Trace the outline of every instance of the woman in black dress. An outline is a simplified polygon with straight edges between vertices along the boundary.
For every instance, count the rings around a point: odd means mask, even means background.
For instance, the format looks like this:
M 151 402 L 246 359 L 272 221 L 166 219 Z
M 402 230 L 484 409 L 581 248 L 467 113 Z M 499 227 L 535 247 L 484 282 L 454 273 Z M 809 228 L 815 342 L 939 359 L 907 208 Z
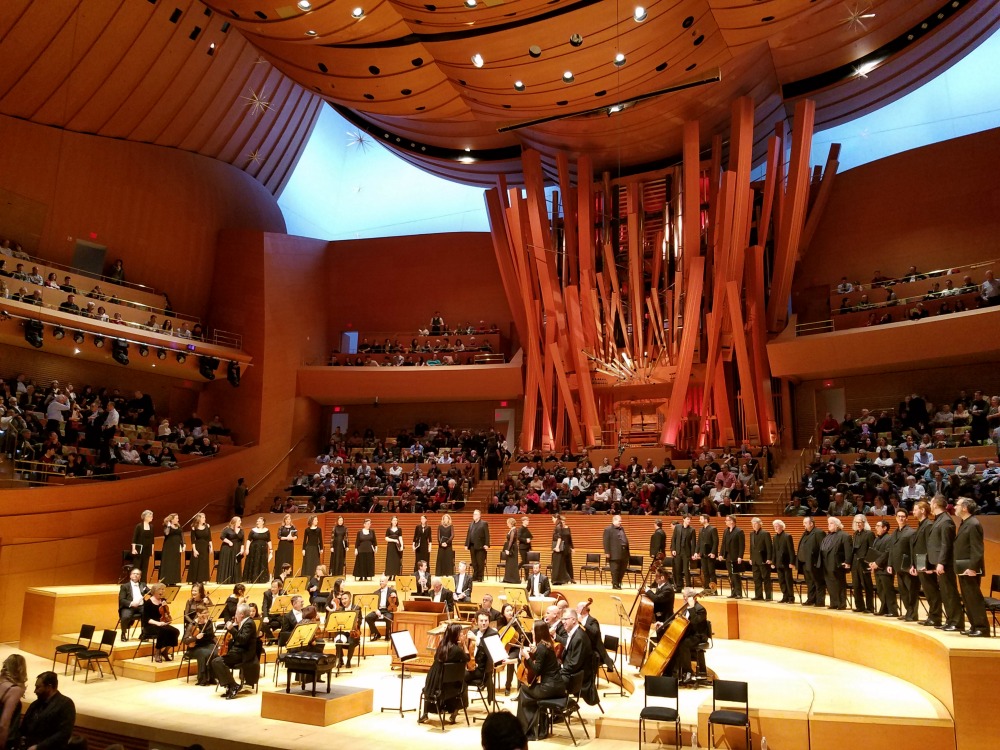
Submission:
M 377 551 L 377 545 L 375 537 L 371 529 L 371 519 L 365 518 L 363 529 L 358 532 L 355 543 L 355 559 L 353 571 L 354 577 L 359 580 L 371 580 L 374 575 L 375 567 L 375 555 Z
M 461 623 L 451 623 L 447 628 L 437 649 L 425 683 L 425 695 L 430 696 L 441 687 L 446 663 L 468 663 L 469 655 L 463 643 L 465 636 Z M 417 722 L 423 723 L 428 720 L 428 711 L 439 713 L 450 712 L 449 723 L 454 724 L 458 711 L 468 705 L 467 693 L 463 688 L 463 692 L 438 707 L 431 701 L 425 700 L 422 713 Z
M 204 585 L 201 582 L 192 584 L 190 597 L 185 604 L 183 615 L 185 625 L 191 625 L 195 623 L 197 610 L 200 606 L 211 607 L 213 603 L 211 599 L 206 593 Z
M 396 575 L 400 574 L 402 570 L 403 544 L 403 535 L 401 530 L 398 525 L 398 519 L 393 515 L 390 526 L 385 533 L 385 540 L 387 545 L 387 549 L 385 569 L 385 575 L 391 580 L 395 580 Z
M 240 573 L 239 560 L 244 544 L 244 534 L 241 528 L 241 520 L 238 516 L 234 516 L 226 527 L 221 533 L 220 554 L 217 576 L 217 582 L 221 584 L 231 584 L 238 583 L 241 577 Z
M 528 739 L 538 739 L 537 727 L 533 727 L 537 711 L 537 702 L 542 699 L 564 696 L 566 692 L 565 682 L 560 676 L 560 665 L 550 633 L 548 624 L 543 621 L 536 621 L 534 625 L 534 643 L 532 647 L 521 649 L 521 657 L 526 660 L 538 679 L 532 686 L 521 684 L 517 716 L 526 732 L 532 729 Z
M 520 570 L 518 560 L 518 532 L 516 521 L 513 517 L 508 517 L 507 524 L 508 528 L 502 553 L 505 563 L 503 583 L 520 584 Z
M 277 535 L 279 541 L 276 554 L 274 556 L 274 570 L 273 577 L 276 578 L 280 575 L 282 564 L 287 563 L 292 565 L 294 557 L 294 545 L 298 535 L 297 528 L 294 526 L 291 515 L 286 514 L 282 520 L 282 524 L 277 531 Z
M 313 515 L 308 518 L 308 525 L 305 531 L 302 553 L 303 560 L 300 575 L 309 577 L 320 563 L 322 552 L 322 532 L 318 524 L 318 516 Z
M 254 526 L 247 535 L 244 551 L 245 558 L 244 562 L 243 581 L 250 583 L 263 583 L 269 581 L 268 564 L 273 556 L 273 551 L 270 530 L 266 528 L 264 517 L 258 517 Z
M 171 623 L 171 616 L 168 605 L 164 598 L 165 584 L 161 583 L 154 583 L 149 590 L 149 599 L 144 602 L 141 618 L 143 633 L 154 642 L 155 653 L 154 662 L 172 661 L 170 650 L 176 647 L 179 641 L 179 632 Z
M 179 521 L 179 516 L 175 512 L 164 519 L 164 534 L 159 579 L 168 586 L 175 586 L 181 579 L 181 560 L 184 549 L 183 533 Z
M 214 555 L 213 545 L 211 537 L 211 529 L 206 520 L 205 513 L 197 513 L 190 531 L 190 541 L 192 556 L 187 575 L 188 583 L 204 582 L 209 581 Z
M 346 551 L 348 547 L 348 531 L 343 516 L 339 516 L 332 533 L 331 542 L 330 574 L 336 576 L 341 576 L 346 575 Z
M 454 575 L 454 563 L 455 557 L 452 545 L 454 531 L 451 518 L 449 514 L 443 514 L 441 522 L 438 531 L 438 550 L 435 569 L 435 575 L 440 576 L 449 576 Z
M 149 561 L 152 554 L 154 539 L 154 532 L 152 527 L 153 511 L 145 510 L 141 515 L 141 520 L 134 530 L 131 546 L 131 553 L 133 557 L 132 566 L 143 571 L 141 580 L 148 581 Z

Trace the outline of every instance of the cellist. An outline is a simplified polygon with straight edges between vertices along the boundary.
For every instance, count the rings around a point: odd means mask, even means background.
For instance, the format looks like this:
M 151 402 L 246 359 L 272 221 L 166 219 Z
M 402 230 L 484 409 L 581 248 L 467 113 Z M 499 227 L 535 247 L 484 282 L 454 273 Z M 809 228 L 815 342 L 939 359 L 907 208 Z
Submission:
M 685 604 L 674 616 L 688 619 L 688 626 L 685 631 L 664 671 L 672 671 L 680 684 L 691 684 L 694 680 L 691 672 L 692 650 L 708 636 L 708 624 L 706 608 L 697 601 L 697 590 L 688 587 L 683 589 L 682 594 Z M 652 630 L 656 634 L 654 640 L 658 640 L 673 617 L 669 617 L 667 621 L 654 623 Z

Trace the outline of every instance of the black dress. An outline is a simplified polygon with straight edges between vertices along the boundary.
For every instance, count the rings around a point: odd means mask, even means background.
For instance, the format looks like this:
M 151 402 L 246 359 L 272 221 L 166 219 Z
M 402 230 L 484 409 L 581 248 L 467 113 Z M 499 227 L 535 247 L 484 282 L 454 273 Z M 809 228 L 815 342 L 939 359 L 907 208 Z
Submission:
M 192 556 L 187 575 L 187 583 L 205 582 L 209 581 L 213 561 L 209 549 L 211 538 L 211 528 L 207 524 L 201 529 L 193 528 L 190 533 L 190 541 L 192 552 Z M 194 550 L 198 553 L 197 557 L 193 556 Z
M 177 647 L 179 640 L 179 631 L 171 625 L 152 625 L 149 620 L 163 621 L 159 606 L 150 599 L 144 602 L 141 618 L 143 633 L 153 638 L 156 650 Z
M 521 686 L 518 704 L 517 716 L 521 723 L 523 728 L 527 731 L 534 721 L 537 713 L 537 701 L 542 699 L 562 696 L 566 694 L 565 684 L 560 675 L 560 668 L 559 661 L 554 651 L 549 647 L 548 643 L 538 643 L 534 656 L 530 659 L 532 669 L 538 677 L 538 682 L 531 686 Z
M 159 580 L 169 586 L 177 585 L 181 579 L 181 547 L 183 543 L 183 533 L 181 528 L 167 525 L 164 532 Z
M 294 526 L 282 526 L 278 528 L 277 533 L 279 540 L 274 559 L 273 577 L 278 578 L 282 569 L 282 565 L 286 563 L 294 567 L 294 539 L 298 536 L 296 527 Z M 288 541 L 281 540 L 288 535 L 294 538 Z
M 348 543 L 347 539 L 348 531 L 346 525 L 336 525 L 333 531 L 331 541 L 330 574 L 336 576 L 346 575 L 346 551 L 348 547 Z
M 268 546 L 272 540 L 269 529 L 259 530 L 253 527 L 249 532 L 249 549 L 244 563 L 243 582 L 248 583 L 262 583 L 267 581 L 268 571 Z
M 438 531 L 438 549 L 435 570 L 435 575 L 440 576 L 447 576 L 454 575 L 454 566 L 455 556 L 452 544 L 453 540 L 454 526 L 441 526 Z
M 216 581 L 220 584 L 232 584 L 239 583 L 241 579 L 239 560 L 244 541 L 244 534 L 242 528 L 238 531 L 234 531 L 231 527 L 227 526 L 221 533 L 221 540 L 229 539 L 233 542 L 232 546 L 225 544 L 220 544 L 220 555 Z
M 427 676 L 425 684 L 425 695 L 431 696 L 441 688 L 445 665 L 452 663 L 468 663 L 468 653 L 463 647 L 457 644 L 451 644 L 442 659 L 436 654 Z M 468 705 L 468 696 L 463 684 L 463 688 L 460 694 L 443 702 L 442 706 L 437 706 L 433 701 L 427 700 L 424 705 L 424 713 L 430 712 L 439 713 L 459 711 Z
M 133 556 L 132 567 L 139 568 L 142 572 L 141 581 L 148 581 L 149 567 L 149 561 L 152 554 L 154 539 L 154 533 L 152 528 L 148 529 L 144 529 L 144 525 L 141 521 L 135 528 L 131 543 L 137 547 L 137 554 Z
M 392 540 L 386 542 L 387 546 L 385 570 L 385 575 L 394 581 L 396 575 L 401 574 L 402 568 L 402 557 L 403 553 L 401 547 L 402 537 L 402 530 L 398 527 L 394 530 L 390 528 L 386 530 L 385 537 Z
M 504 545 L 505 562 L 503 583 L 507 583 L 520 584 L 520 570 L 518 560 L 518 542 L 517 527 L 509 530 Z
M 366 532 L 363 528 L 357 535 L 355 545 L 356 555 L 353 570 L 353 574 L 355 578 L 363 580 L 369 580 L 374 576 L 375 566 L 375 548 L 376 546 L 374 534 L 369 530 Z
M 303 563 L 300 575 L 310 577 L 315 574 L 315 570 L 320 564 L 320 560 L 322 549 L 322 531 L 318 526 L 314 528 L 308 526 L 304 532 L 303 553 Z

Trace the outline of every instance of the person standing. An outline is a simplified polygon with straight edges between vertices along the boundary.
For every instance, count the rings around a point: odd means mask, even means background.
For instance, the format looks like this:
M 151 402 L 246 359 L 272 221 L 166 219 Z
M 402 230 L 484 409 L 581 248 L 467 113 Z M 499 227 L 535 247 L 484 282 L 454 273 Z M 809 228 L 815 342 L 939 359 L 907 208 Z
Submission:
M 521 524 L 518 530 L 518 545 L 519 567 L 523 569 L 528 565 L 528 553 L 531 549 L 531 544 L 533 535 L 529 528 L 530 524 L 529 517 L 526 515 L 522 517 Z
M 357 534 L 355 542 L 355 560 L 353 568 L 353 576 L 359 580 L 371 580 L 374 575 L 375 567 L 375 556 L 377 552 L 377 544 L 374 534 L 371 530 L 371 518 L 366 518 L 363 523 L 363 527 Z
M 984 573 L 984 537 L 982 527 L 978 519 L 974 517 L 976 506 L 973 500 L 963 497 L 956 502 L 956 511 L 961 521 L 956 536 L 954 548 L 955 568 L 958 577 L 964 609 L 969 621 L 969 629 L 963 634 L 973 637 L 989 637 L 990 633 L 985 604 L 980 585 L 981 579 Z
M 896 617 L 898 613 L 895 591 L 893 585 L 893 576 L 889 569 L 889 560 L 892 548 L 892 540 L 888 533 L 890 524 L 883 518 L 876 522 L 875 538 L 871 546 L 869 557 L 874 556 L 874 560 L 867 563 L 869 571 L 875 576 L 876 588 L 880 602 L 880 607 L 873 612 L 877 616 L 889 616 Z
M 398 524 L 398 520 L 397 516 L 392 516 L 389 528 L 386 530 L 384 538 L 387 546 L 387 551 L 385 565 L 385 574 L 392 582 L 402 571 L 403 547 L 403 533 Z
M 691 586 L 691 559 L 695 553 L 696 547 L 696 539 L 694 529 L 690 527 L 691 517 L 685 513 L 680 524 L 675 524 L 673 530 L 670 553 L 673 560 L 673 579 L 676 586 Z
M 698 535 L 697 550 L 692 559 L 700 562 L 703 591 L 704 596 L 717 596 L 716 565 L 716 560 L 718 556 L 719 540 L 718 531 L 712 526 L 708 515 L 702 513 L 699 517 L 701 528 Z
M 629 543 L 625 531 L 621 525 L 621 515 L 613 515 L 612 524 L 603 531 L 603 548 L 608 560 L 611 573 L 612 588 L 618 590 L 622 589 L 622 580 L 629 561 Z
M 892 534 L 889 561 L 887 572 L 891 575 L 895 575 L 903 609 L 900 618 L 910 622 L 916 622 L 918 618 L 919 588 L 919 580 L 915 575 L 911 575 L 913 541 L 915 532 L 907 523 L 908 516 L 906 510 L 900 509 L 895 515 L 898 529 Z
M 241 528 L 241 518 L 234 516 L 220 535 L 220 555 L 217 574 L 217 583 L 222 584 L 232 584 L 239 583 L 241 578 L 239 560 L 244 544 L 244 533 Z
M 264 517 L 258 517 L 253 528 L 252 527 L 247 535 L 244 547 L 244 566 L 242 580 L 247 583 L 263 583 L 268 581 L 268 563 L 272 560 L 273 552 L 270 530 L 266 527 Z
M 48 750 L 52 748 L 65 748 L 69 743 L 75 723 L 76 711 L 74 701 L 58 691 L 58 677 L 55 672 L 45 671 L 37 676 L 34 691 L 37 698 L 28 708 L 21 721 L 19 729 L 23 746 L 32 750 Z
M 551 555 L 552 563 L 552 585 L 564 585 L 568 582 L 570 577 L 567 571 L 566 556 L 568 550 L 567 533 L 565 533 L 561 514 L 552 515 L 553 527 Z
M 795 565 L 795 549 L 790 535 L 786 531 L 785 523 L 780 519 L 775 519 L 772 524 L 774 531 L 772 539 L 772 566 L 776 573 L 780 590 L 782 595 L 781 603 L 795 603 L 793 572 Z
M 504 573 L 503 582 L 510 584 L 519 584 L 521 579 L 518 561 L 518 530 L 516 520 L 512 517 L 508 517 L 507 522 L 508 529 L 501 555 L 504 562 Z
M 141 515 L 140 523 L 135 526 L 131 544 L 132 564 L 142 572 L 141 581 L 148 581 L 149 565 L 149 560 L 152 554 L 154 541 L 154 532 L 152 528 L 153 512 L 149 510 L 144 510 Z
M 432 530 L 428 523 L 426 515 L 421 515 L 419 524 L 414 530 L 412 545 L 415 556 L 415 563 L 422 561 L 430 562 L 430 553 L 432 546 Z
M 210 580 L 210 576 L 214 559 L 214 553 L 211 535 L 211 528 L 207 523 L 205 514 L 200 512 L 195 517 L 190 532 L 190 542 L 192 555 L 187 574 L 187 583 L 203 583 Z
M 772 540 L 769 533 L 763 530 L 760 517 L 753 517 L 752 522 L 752 529 L 750 537 L 750 554 L 754 586 L 754 601 L 773 600 L 773 586 L 771 576 L 771 569 L 773 558 Z
M 852 539 L 843 529 L 843 524 L 837 516 L 829 516 L 827 520 L 828 532 L 821 543 L 820 550 L 826 583 L 830 598 L 829 609 L 846 610 L 846 580 L 847 572 L 850 568 L 853 551 Z
M 346 576 L 346 552 L 348 548 L 348 531 L 343 516 L 339 516 L 331 536 L 330 574 L 336 576 Z
M 743 599 L 742 583 L 740 575 L 745 549 L 745 536 L 743 530 L 737 527 L 735 515 L 728 515 L 725 520 L 726 528 L 722 539 L 720 552 L 726 564 L 730 585 L 730 593 L 728 598 Z
M 954 549 L 956 534 L 955 524 L 947 512 L 947 499 L 937 494 L 931 501 L 931 511 L 933 519 L 927 541 L 928 559 L 928 569 L 933 571 L 937 575 L 945 617 L 945 624 L 940 628 L 948 633 L 964 630 L 964 614 L 959 596 L 955 568 L 955 560 Z
M 663 530 L 663 525 L 661 520 L 658 519 L 654 521 L 654 530 L 651 535 L 649 548 L 651 560 L 655 560 L 659 557 L 661 559 L 665 558 L 666 552 L 666 534 Z
M 926 619 L 921 622 L 922 625 L 936 627 L 942 623 L 942 606 L 941 593 L 937 576 L 929 562 L 928 542 L 932 524 L 930 504 L 924 500 L 920 500 L 913 505 L 913 513 L 919 523 L 913 539 L 913 558 L 911 573 L 918 576 L 921 588 L 927 603 L 928 614 Z
M 294 545 L 298 535 L 297 529 L 294 524 L 290 514 L 285 514 L 282 520 L 282 524 L 277 530 L 278 544 L 274 559 L 273 578 L 277 578 L 280 574 L 283 564 L 292 564 L 294 557 Z
M 305 531 L 302 552 L 302 567 L 299 575 L 310 576 L 319 564 L 323 553 L 322 544 L 322 532 L 318 524 L 318 516 L 313 515 L 308 518 L 307 527 Z
M 854 602 L 854 611 L 861 613 L 875 613 L 874 590 L 872 576 L 867 559 L 869 551 L 874 541 L 874 536 L 863 514 L 854 515 L 853 524 L 851 569 L 852 573 L 852 586 Z
M 180 527 L 179 516 L 175 513 L 171 513 L 164 520 L 164 536 L 161 549 L 161 560 L 159 580 L 169 586 L 176 585 L 181 579 L 181 561 L 184 550 L 183 533 Z
M 799 566 L 801 570 L 806 584 L 807 596 L 803 606 L 810 606 L 823 607 L 826 603 L 826 588 L 820 551 L 825 532 L 816 527 L 812 517 L 806 515 L 803 519 L 803 533 L 799 540 L 796 557 Z
M 473 513 L 473 520 L 469 526 L 465 543 L 465 548 L 470 551 L 473 571 L 473 580 L 478 581 L 483 581 L 485 573 L 487 555 L 490 543 L 489 525 L 481 519 L 481 512 L 477 508 Z
M 237 481 L 237 485 L 234 491 L 234 515 L 241 516 L 245 513 L 246 500 L 249 490 L 246 486 L 244 477 L 240 477 Z

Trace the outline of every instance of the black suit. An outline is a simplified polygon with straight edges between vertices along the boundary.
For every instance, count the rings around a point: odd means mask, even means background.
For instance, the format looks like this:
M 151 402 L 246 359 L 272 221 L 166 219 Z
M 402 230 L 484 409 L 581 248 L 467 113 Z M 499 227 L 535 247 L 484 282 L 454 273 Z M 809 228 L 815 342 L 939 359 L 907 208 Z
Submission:
M 675 586 L 681 586 L 683 581 L 683 586 L 691 586 L 690 562 L 696 548 L 696 539 L 695 530 L 689 526 L 685 527 L 682 523 L 674 526 L 671 543 L 671 553 L 673 560 L 673 577 Z
M 703 587 L 710 590 L 714 593 L 716 586 L 716 558 L 718 554 L 719 538 L 717 530 L 711 524 L 700 529 L 698 537 L 697 549 L 700 559 L 702 582 Z
M 825 606 L 826 590 L 820 551 L 822 541 L 826 533 L 814 526 L 810 532 L 804 532 L 800 538 L 796 557 L 806 583 L 807 596 L 804 606 Z
M 928 569 L 942 565 L 944 570 L 938 574 L 938 582 L 947 626 L 954 626 L 960 629 L 964 628 L 964 614 L 959 596 L 954 564 L 955 559 L 954 550 L 956 535 L 955 524 L 947 512 L 942 512 L 934 518 L 927 539 Z
M 612 584 L 613 588 L 621 588 L 621 584 L 629 559 L 629 546 L 626 534 L 623 528 L 612 525 L 603 530 L 603 549 L 608 558 L 611 571 Z
M 473 577 L 468 571 L 464 574 L 458 574 L 454 577 L 455 587 L 454 598 L 458 601 L 467 602 L 471 601 L 473 585 Z
M 653 603 L 653 616 L 655 621 L 660 622 L 665 622 L 672 617 L 674 612 L 675 592 L 674 586 L 669 582 L 665 582 L 664 584 L 655 588 L 650 588 L 646 589 L 645 594 Z
M 481 685 L 485 684 L 490 701 L 493 701 L 494 689 L 494 683 L 492 676 L 494 665 L 490 659 L 488 650 L 482 639 L 499 633 L 494 627 L 488 627 L 486 631 L 481 633 L 477 630 L 470 631 L 470 635 L 474 635 L 478 641 L 474 652 L 475 670 L 467 671 L 465 678 L 467 684 Z
M 387 586 L 384 590 L 385 594 L 383 596 L 383 589 L 379 588 L 374 593 L 379 595 L 378 607 L 367 614 L 365 619 L 373 639 L 379 637 L 379 633 L 376 627 L 376 622 L 381 621 L 385 623 L 386 637 L 391 630 L 391 626 L 393 615 L 388 609 L 389 602 L 392 595 L 397 592 L 391 587 Z
M 142 611 L 142 600 L 137 607 L 132 608 L 133 595 L 134 597 L 131 580 L 120 585 L 119 595 L 118 599 L 119 605 L 119 614 L 121 622 L 121 630 L 124 635 L 129 630 L 134 622 L 140 618 Z M 139 581 L 138 586 L 140 596 L 144 596 L 148 591 L 148 587 L 143 583 Z
M 333 640 L 336 645 L 336 654 L 338 665 L 342 663 L 343 657 L 343 652 L 347 650 L 347 658 L 346 667 L 350 668 L 354 653 L 360 642 L 360 638 L 356 638 L 352 637 L 350 631 L 347 632 L 337 631 L 333 633 Z M 354 611 L 356 614 L 353 627 L 360 631 L 361 616 L 360 613 L 360 607 L 356 605 L 352 605 L 345 609 L 338 607 L 334 610 L 338 612 L 349 611 Z
M 578 672 L 583 671 L 585 675 L 584 682 L 586 687 L 586 675 L 592 664 L 593 655 L 590 639 L 583 628 L 577 627 L 573 633 L 567 640 L 560 672 L 564 682 L 568 683 L 571 676 Z
M 540 573 L 537 576 L 537 582 L 538 596 L 547 597 L 551 591 L 551 587 L 549 579 L 544 575 Z M 532 574 L 527 577 L 526 589 L 529 597 L 535 596 L 536 580 L 536 576 Z
M 666 534 L 662 528 L 657 528 L 651 536 L 649 546 L 651 559 L 655 559 L 661 553 L 665 555 L 666 549 Z
M 927 601 L 928 611 L 927 621 L 935 625 L 940 624 L 942 619 L 942 605 L 941 594 L 938 577 L 934 572 L 929 570 L 931 566 L 928 551 L 928 544 L 932 523 L 932 518 L 926 518 L 919 523 L 913 541 L 913 555 L 914 565 L 917 569 L 921 588 Z M 927 559 L 923 567 L 917 566 L 917 560 L 921 556 Z
M 769 533 L 762 529 L 751 531 L 750 537 L 750 557 L 752 565 L 754 585 L 754 600 L 773 600 L 773 588 L 771 576 L 771 563 L 773 556 L 772 541 Z
M 873 583 L 866 559 L 869 551 L 875 540 L 873 532 L 866 530 L 854 532 L 852 539 L 853 550 L 852 563 L 852 585 L 855 611 L 866 612 L 874 612 L 875 608 Z
M 687 607 L 676 616 L 687 618 L 689 623 L 678 645 L 674 655 L 668 664 L 665 671 L 670 670 L 678 678 L 691 671 L 692 655 L 694 648 L 706 638 L 709 632 L 707 617 L 707 612 L 703 605 L 696 601 L 693 607 Z
M 743 530 L 735 526 L 731 528 L 727 526 L 722 539 L 720 554 L 726 562 L 730 584 L 731 598 L 742 598 L 743 594 L 739 568 L 745 551 L 745 536 Z
M 419 573 L 415 571 L 414 573 L 416 590 L 416 594 L 422 596 L 427 594 L 430 590 L 430 579 L 431 577 L 427 571 L 424 571 L 423 577 L 421 578 Z
M 913 564 L 913 543 L 916 531 L 906 525 L 902 529 L 898 529 L 892 534 L 889 559 L 889 565 L 895 575 L 904 611 L 904 618 L 909 621 L 917 621 L 919 596 L 920 590 L 918 577 L 910 575 L 910 568 Z
M 470 550 L 474 580 L 483 581 L 485 573 L 487 553 L 487 549 L 490 545 L 490 537 L 489 526 L 484 520 L 470 523 L 465 544 L 466 549 Z
M 233 638 L 226 656 L 213 658 L 210 664 L 211 672 L 220 685 L 231 688 L 237 684 L 233 676 L 232 669 L 252 662 L 257 659 L 257 630 L 254 622 L 249 618 L 245 618 L 237 629 L 233 629 Z M 257 682 L 255 677 L 246 681 L 252 683 Z
M 895 591 L 893 584 L 893 575 L 887 570 L 892 552 L 892 537 L 887 533 L 875 538 L 869 550 L 875 553 L 875 563 L 877 567 L 875 574 L 875 582 L 880 602 L 877 614 L 896 617 L 898 613 Z
M 853 546 L 851 538 L 845 531 L 839 530 L 826 535 L 821 544 L 820 550 L 823 569 L 830 598 L 830 608 L 837 609 L 846 609 L 846 577 L 847 569 L 845 565 L 850 565 L 853 553 Z
M 530 530 L 522 525 L 518 529 L 517 535 L 518 545 L 519 565 L 524 567 L 528 562 L 527 557 L 531 547 L 531 541 L 533 536 Z
M 432 601 L 441 601 L 445 603 L 445 611 L 451 613 L 454 608 L 454 596 L 452 591 L 442 586 L 440 594 L 436 595 L 433 589 L 428 593 L 430 594 Z
M 959 574 L 958 579 L 961 589 L 961 596 L 966 615 L 968 616 L 970 628 L 985 633 L 989 633 L 989 625 L 980 584 L 984 569 L 984 543 L 982 526 L 977 518 L 969 517 L 961 522 L 955 538 L 954 553 L 957 574 L 957 565 L 960 560 L 963 565 L 978 572 L 975 576 Z
M 794 603 L 794 584 L 792 568 L 795 564 L 795 549 L 790 534 L 783 530 L 776 533 L 772 539 L 772 561 L 778 580 L 780 590 L 782 594 L 782 602 Z

